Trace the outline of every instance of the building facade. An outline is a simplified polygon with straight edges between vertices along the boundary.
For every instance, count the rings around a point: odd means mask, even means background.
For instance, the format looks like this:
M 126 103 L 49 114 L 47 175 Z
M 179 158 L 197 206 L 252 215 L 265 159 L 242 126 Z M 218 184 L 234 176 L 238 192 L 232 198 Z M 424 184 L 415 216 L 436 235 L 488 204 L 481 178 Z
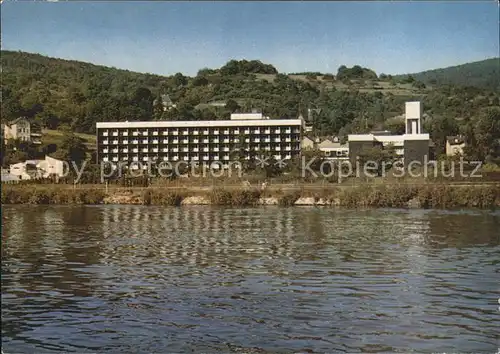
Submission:
M 368 149 L 377 147 L 394 149 L 396 155 L 402 159 L 405 166 L 408 166 L 411 162 L 416 161 L 422 163 L 429 160 L 431 142 L 429 134 L 422 132 L 422 107 L 421 102 L 416 102 L 406 102 L 405 109 L 405 134 L 401 135 L 392 135 L 388 132 L 376 132 L 369 134 L 360 134 L 348 135 L 349 152 L 349 156 L 351 163 L 355 163 L 358 156 Z
M 301 149 L 306 149 L 310 150 L 314 149 L 315 145 L 315 141 L 310 138 L 306 136 L 303 136 L 301 143 Z
M 116 164 L 120 162 L 129 164 L 136 163 L 132 168 L 136 167 L 141 163 L 168 161 L 173 162 L 183 161 L 189 163 L 203 163 L 226 167 L 236 159 L 235 151 L 240 158 L 250 159 L 252 155 L 264 154 L 268 156 L 272 156 L 277 160 L 290 159 L 300 154 L 300 149 L 303 121 L 299 119 L 268 119 L 260 114 L 245 115 L 232 115 L 232 120 L 208 121 L 178 121 L 104 122 L 96 123 L 97 139 L 97 162 L 110 162 Z
M 2 125 L 2 132 L 4 143 L 6 143 L 12 140 L 18 140 L 24 142 L 31 142 L 35 144 L 41 144 L 41 134 L 32 132 L 31 125 L 28 119 L 21 117 Z
M 338 139 L 339 138 L 334 138 L 333 141 L 329 139 L 326 139 L 319 143 L 317 147 L 324 155 L 326 159 L 331 160 L 344 160 L 348 159 L 349 155 L 349 148 L 347 144 L 341 144 Z
M 9 174 L 17 180 L 28 180 L 36 178 L 48 178 L 53 176 L 56 177 L 64 177 L 65 173 L 64 162 L 60 160 L 53 158 L 49 156 L 45 156 L 45 160 L 28 160 L 14 164 L 9 165 Z
M 465 138 L 462 136 L 448 136 L 446 140 L 446 154 L 447 156 L 451 156 L 464 155 L 464 149 L 466 145 L 465 142 Z

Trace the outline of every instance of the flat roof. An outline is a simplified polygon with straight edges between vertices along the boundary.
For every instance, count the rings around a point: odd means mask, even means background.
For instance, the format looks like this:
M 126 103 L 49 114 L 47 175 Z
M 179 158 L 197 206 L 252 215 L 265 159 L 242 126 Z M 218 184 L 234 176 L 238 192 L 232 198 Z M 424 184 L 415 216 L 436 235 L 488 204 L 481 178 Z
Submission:
M 204 127 L 236 127 L 259 126 L 276 126 L 291 125 L 302 126 L 302 119 L 261 119 L 257 120 L 221 120 L 199 121 L 145 121 L 123 122 L 96 122 L 96 129 L 103 128 L 165 128 L 170 127 L 175 128 Z
M 348 135 L 348 141 L 369 141 L 388 142 L 386 143 L 395 142 L 400 142 L 408 140 L 430 140 L 430 136 L 427 132 L 423 134 L 414 134 L 392 135 L 379 135 L 381 136 L 370 134 L 352 134 Z

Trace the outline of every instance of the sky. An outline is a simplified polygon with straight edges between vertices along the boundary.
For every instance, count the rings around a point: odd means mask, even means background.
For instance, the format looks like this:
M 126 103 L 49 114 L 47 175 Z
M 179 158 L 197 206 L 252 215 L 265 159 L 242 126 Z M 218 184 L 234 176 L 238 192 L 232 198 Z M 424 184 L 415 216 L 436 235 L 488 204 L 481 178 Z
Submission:
M 379 74 L 402 74 L 455 65 L 499 56 L 499 6 L 496 0 L 456 1 L 300 2 L 242 2 L 106 1 L 25 1 L 4 0 L 1 6 L 2 49 L 31 52 L 59 58 L 78 60 L 135 71 L 166 75 L 178 72 L 192 76 L 201 68 L 219 68 L 232 59 L 260 60 L 275 67 L 282 73 L 313 71 L 336 74 L 339 65 L 359 65 L 373 69 Z

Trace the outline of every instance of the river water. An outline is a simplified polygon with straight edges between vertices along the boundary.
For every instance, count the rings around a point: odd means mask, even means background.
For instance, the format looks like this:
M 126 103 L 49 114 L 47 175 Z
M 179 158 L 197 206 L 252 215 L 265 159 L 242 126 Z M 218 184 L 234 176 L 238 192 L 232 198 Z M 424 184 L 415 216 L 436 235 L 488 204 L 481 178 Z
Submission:
M 175 208 L 132 206 L 2 206 L 2 346 L 5 353 L 95 352 L 126 353 L 199 353 L 259 352 L 268 353 L 318 352 L 478 352 L 496 353 L 500 345 L 500 212 L 445 212 L 414 210 L 338 210 L 326 208 L 215 208 L 203 206 Z

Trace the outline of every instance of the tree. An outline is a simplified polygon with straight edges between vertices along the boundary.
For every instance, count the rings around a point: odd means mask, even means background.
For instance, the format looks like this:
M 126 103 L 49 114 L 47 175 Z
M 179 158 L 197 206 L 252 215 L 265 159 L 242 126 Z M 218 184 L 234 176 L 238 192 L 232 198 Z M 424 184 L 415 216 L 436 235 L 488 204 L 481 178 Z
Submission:
M 40 125 L 48 129 L 53 129 L 51 130 L 57 129 L 58 126 L 60 122 L 59 118 L 53 114 L 46 110 L 43 110 L 35 115 L 35 121 L 40 123 Z
M 64 134 L 62 142 L 55 153 L 54 153 L 53 157 L 64 161 L 74 161 L 78 165 L 82 163 L 86 158 L 87 148 L 82 139 L 77 136 L 74 133 L 70 132 Z
M 406 130 L 404 117 L 400 119 L 396 119 L 392 118 L 394 119 L 388 119 L 385 123 L 385 129 L 390 130 L 392 134 L 400 135 L 404 134 Z
M 234 100 L 232 99 L 230 99 L 226 101 L 226 105 L 225 106 L 227 110 L 231 113 L 235 113 L 236 111 L 240 109 L 240 107 L 238 103 Z
M 484 110 L 480 116 L 470 122 L 469 129 L 470 133 L 466 150 L 467 155 L 471 155 L 482 161 L 493 159 L 500 157 L 500 107 L 489 107 Z
M 22 108 L 18 97 L 8 88 L 2 88 L 1 110 L 2 114 L 2 121 L 7 121 L 12 120 L 21 116 L 24 112 Z
M 423 82 L 419 81 L 414 81 L 412 84 L 412 86 L 418 89 L 425 89 L 426 87 L 426 86 Z
M 377 176 L 382 176 L 384 172 L 391 168 L 394 163 L 397 159 L 394 147 L 390 146 L 385 148 L 378 146 L 365 150 L 359 155 L 359 159 L 360 165 L 364 172 L 364 166 L 369 167 L 368 162 L 375 165 L 371 173 L 377 173 Z
M 96 162 L 91 160 L 91 161 L 92 162 L 85 166 L 85 168 L 82 172 L 81 176 L 80 177 L 79 183 L 97 184 L 100 183 L 100 170 L 101 166 L 99 164 L 93 163 Z M 70 170 L 73 175 L 76 172 L 72 167 Z M 77 177 L 76 175 L 73 177 Z
M 154 98 L 150 90 L 144 87 L 138 87 L 135 91 L 133 96 L 131 100 L 131 103 L 137 110 L 139 120 L 151 120 L 153 115 L 153 104 Z M 112 103 L 111 102 L 105 107 L 109 107 Z
M 176 73 L 173 77 L 173 84 L 177 87 L 181 87 L 187 85 L 188 81 L 188 79 L 181 73 Z
M 38 149 L 38 146 L 30 142 L 26 141 L 19 141 L 17 142 L 16 143 L 16 150 L 18 150 L 23 152 L 27 154 L 27 158 L 30 159 L 35 159 L 39 157 L 40 153 Z
M 209 84 L 209 82 L 207 78 L 203 75 L 199 75 L 194 78 L 192 83 L 194 87 L 199 86 L 205 86 Z
M 449 116 L 436 116 L 429 120 L 426 124 L 426 129 L 429 133 L 431 138 L 435 144 L 435 152 L 437 156 L 445 152 L 446 142 L 447 137 L 457 135 L 459 132 L 459 128 L 457 123 L 455 119 Z
M 197 76 L 206 76 L 216 74 L 216 70 L 215 70 L 208 68 L 202 68 L 197 72 Z
M 162 99 L 160 95 L 158 95 L 153 104 L 153 111 L 152 116 L 153 120 L 162 120 L 164 111 L 165 109 L 163 104 Z
M 20 150 L 6 150 L 4 156 L 2 153 L 2 165 L 5 167 L 9 166 L 9 165 L 25 161 L 29 158 L 27 153 Z
M 256 157 L 258 159 L 256 165 L 256 169 L 255 167 L 256 172 L 263 172 L 266 178 L 270 178 L 275 177 L 279 175 L 283 172 L 273 154 L 269 150 L 264 152 L 260 152 Z

